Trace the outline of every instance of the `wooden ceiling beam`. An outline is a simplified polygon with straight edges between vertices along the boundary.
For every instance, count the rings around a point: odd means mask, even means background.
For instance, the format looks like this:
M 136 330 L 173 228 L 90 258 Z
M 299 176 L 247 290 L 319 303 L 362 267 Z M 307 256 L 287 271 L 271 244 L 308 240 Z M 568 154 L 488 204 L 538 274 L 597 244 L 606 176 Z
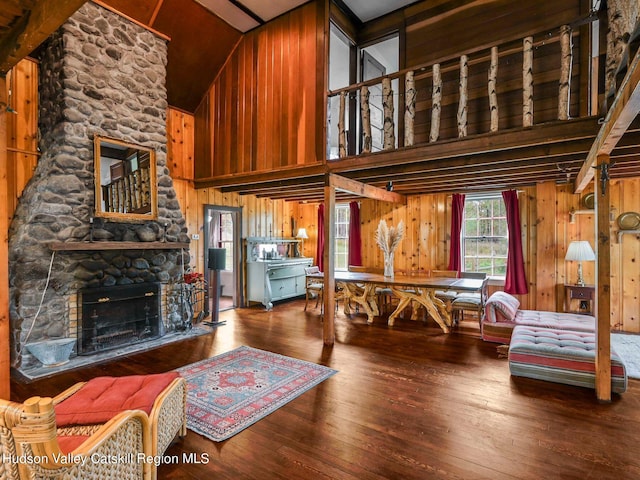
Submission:
M 638 50 L 617 93 L 614 101 L 606 116 L 605 120 L 581 169 L 575 183 L 574 192 L 581 193 L 593 179 L 595 174 L 594 169 L 596 165 L 598 156 L 610 154 L 640 112 L 640 50 Z
M 324 163 L 322 164 L 311 164 L 293 168 L 277 169 L 250 173 L 236 174 L 229 174 L 217 177 L 204 178 L 195 180 L 194 184 L 196 189 L 212 187 L 217 188 L 237 186 L 247 186 L 260 184 L 265 182 L 282 181 L 301 178 L 317 176 L 323 176 L 328 171 Z
M 4 75 L 22 59 L 27 56 L 66 21 L 70 16 L 84 4 L 87 0 L 41 0 L 36 2 L 30 11 L 25 11 L 21 17 L 13 24 L 10 31 L 4 35 L 0 44 L 0 75 Z
M 406 196 L 385 189 L 381 189 L 349 178 L 334 174 L 327 174 L 327 185 L 332 187 L 339 191 L 347 192 L 358 196 L 382 201 L 406 205 L 407 201 Z

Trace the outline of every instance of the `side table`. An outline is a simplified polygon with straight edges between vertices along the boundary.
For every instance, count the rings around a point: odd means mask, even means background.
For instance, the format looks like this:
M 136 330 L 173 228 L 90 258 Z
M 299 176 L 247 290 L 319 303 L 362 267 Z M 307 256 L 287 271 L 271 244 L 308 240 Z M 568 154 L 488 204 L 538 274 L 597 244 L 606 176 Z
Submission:
M 594 310 L 595 292 L 595 285 L 586 285 L 582 286 L 573 284 L 565 284 L 564 312 L 593 315 Z M 578 308 L 572 307 L 572 301 L 579 300 Z

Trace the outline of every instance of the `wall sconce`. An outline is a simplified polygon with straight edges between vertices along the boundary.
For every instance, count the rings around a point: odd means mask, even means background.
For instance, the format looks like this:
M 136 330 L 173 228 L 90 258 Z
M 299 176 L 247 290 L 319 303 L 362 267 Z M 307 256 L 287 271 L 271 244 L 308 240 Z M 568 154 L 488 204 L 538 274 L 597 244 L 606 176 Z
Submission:
M 576 212 L 573 206 L 569 212 L 569 218 L 570 216 L 569 222 L 570 224 L 574 224 L 575 222 L 575 218 Z

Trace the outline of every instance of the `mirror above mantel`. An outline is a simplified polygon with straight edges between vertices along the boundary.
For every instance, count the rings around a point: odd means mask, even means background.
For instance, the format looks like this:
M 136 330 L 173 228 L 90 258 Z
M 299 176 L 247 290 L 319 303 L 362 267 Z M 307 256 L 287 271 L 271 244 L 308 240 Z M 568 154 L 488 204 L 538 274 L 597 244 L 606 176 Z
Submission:
M 115 221 L 140 221 L 157 219 L 157 191 L 156 158 L 155 151 L 149 148 L 129 143 L 116 139 L 97 135 L 94 140 L 95 204 L 95 216 Z

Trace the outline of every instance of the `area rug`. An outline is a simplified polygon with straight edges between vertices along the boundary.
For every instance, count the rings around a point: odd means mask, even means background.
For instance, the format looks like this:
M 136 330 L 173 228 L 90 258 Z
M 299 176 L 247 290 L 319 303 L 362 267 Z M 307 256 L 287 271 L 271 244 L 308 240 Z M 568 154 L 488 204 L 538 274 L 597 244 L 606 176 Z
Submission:
M 640 379 L 640 335 L 630 334 L 621 334 L 611 333 L 611 344 L 616 353 L 619 355 L 625 365 L 627 376 L 630 378 Z
M 276 410 L 283 405 L 335 374 L 337 371 L 324 366 L 245 346 L 241 346 L 235 350 L 176 369 L 187 380 L 187 424 L 188 428 L 214 441 L 223 441 L 243 430 Z

